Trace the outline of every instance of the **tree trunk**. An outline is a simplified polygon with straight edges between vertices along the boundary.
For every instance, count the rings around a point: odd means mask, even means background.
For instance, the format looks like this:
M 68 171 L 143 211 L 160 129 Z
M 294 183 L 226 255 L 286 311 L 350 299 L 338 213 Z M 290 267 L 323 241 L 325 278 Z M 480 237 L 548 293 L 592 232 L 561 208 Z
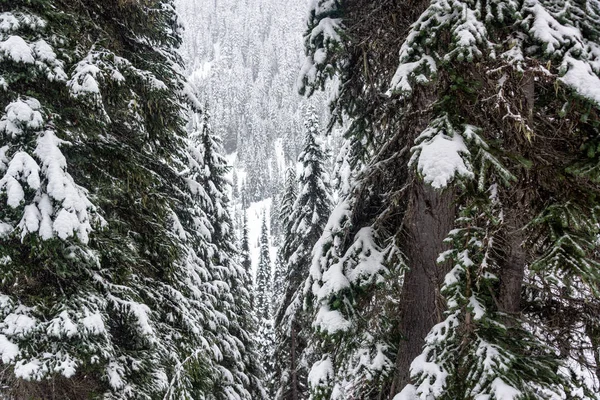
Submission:
M 407 244 L 405 248 L 409 269 L 405 274 L 401 297 L 401 331 L 404 337 L 399 346 L 396 362 L 396 370 L 391 389 L 390 398 L 410 383 L 410 364 L 421 353 L 425 337 L 433 326 L 441 320 L 444 307 L 440 293 L 441 284 L 450 267 L 449 263 L 441 265 L 436 262 L 438 255 L 448 247 L 443 242 L 452 228 L 455 220 L 456 210 L 454 203 L 454 191 L 450 189 L 440 192 L 418 181 L 414 186 L 406 219 Z
M 298 400 L 299 398 L 298 380 L 297 361 L 297 356 L 296 352 L 297 344 L 297 334 L 296 325 L 294 321 L 291 327 L 291 366 L 290 370 L 291 374 L 292 400 Z
M 521 312 L 521 292 L 524 275 L 525 266 L 527 262 L 527 253 L 523 246 L 525 235 L 523 228 L 524 223 L 527 219 L 517 203 L 512 206 L 507 208 L 505 215 L 506 254 L 505 258 L 505 262 L 501 264 L 501 268 L 499 274 L 500 287 L 498 301 L 499 310 L 509 315 L 516 316 Z M 511 322 L 509 317 L 507 323 Z
M 515 317 L 521 312 L 521 292 L 525 268 L 528 261 L 528 255 L 526 250 L 523 246 L 526 237 L 524 229 L 524 225 L 527 220 L 527 204 L 531 201 L 529 188 L 522 179 L 520 183 L 509 189 L 508 196 L 504 200 L 506 206 L 504 217 L 505 227 L 504 232 L 506 253 L 504 258 L 505 262 L 501 266 L 499 277 L 500 285 L 498 303 L 499 311 Z M 529 127 L 533 126 L 533 115 L 535 103 L 535 81 L 532 74 L 525 74 L 521 83 L 521 91 L 526 102 L 523 106 Z M 510 327 L 512 318 L 508 318 L 506 322 Z

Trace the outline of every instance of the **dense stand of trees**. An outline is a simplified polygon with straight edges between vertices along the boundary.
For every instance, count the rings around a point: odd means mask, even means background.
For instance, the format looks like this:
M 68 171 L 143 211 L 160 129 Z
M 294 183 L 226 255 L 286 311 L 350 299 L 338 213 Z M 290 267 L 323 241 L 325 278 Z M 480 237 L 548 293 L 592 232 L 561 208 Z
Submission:
M 237 152 L 236 166 L 247 171 L 244 184 L 247 200 L 255 202 L 269 197 L 278 190 L 278 177 L 284 173 L 278 170 L 274 141 L 280 138 L 288 162 L 294 162 L 301 149 L 302 139 L 303 110 L 307 103 L 316 105 L 320 114 L 326 114 L 322 93 L 316 99 L 308 99 L 298 95 L 296 85 L 298 67 L 302 62 L 302 34 L 304 27 L 305 1 L 287 2 L 268 0 L 233 0 L 201 1 L 175 0 L 185 24 L 183 51 L 191 84 L 195 87 L 202 101 L 206 101 L 213 112 L 216 133 L 223 138 L 225 148 L 228 153 Z
M 104 399 L 311 400 L 600 399 L 600 220 L 600 3 L 596 0 L 425 1 L 315 0 L 310 5 L 305 36 L 306 58 L 298 80 L 301 93 L 311 96 L 331 85 L 329 131 L 339 126 L 346 138 L 332 159 L 318 110 L 292 95 L 296 41 L 287 35 L 295 25 L 272 22 L 287 11 L 297 23 L 299 6 L 258 0 L 209 2 L 204 18 L 189 18 L 200 11 L 198 2 L 178 2 L 189 20 L 185 53 L 193 85 L 188 84 L 177 48 L 181 45 L 181 29 L 171 0 L 0 1 L 0 397 L 10 399 Z M 266 197 L 273 197 L 270 213 L 263 210 L 254 282 L 246 207 Z M 289 166 L 284 175 L 273 162 L 273 139 L 283 137 Z M 237 150 L 246 171 L 234 170 L 232 189 L 222 138 L 228 151 Z
M 228 203 L 225 176 L 227 170 L 218 139 L 213 135 L 207 116 L 181 73 L 183 65 L 175 49 L 180 45 L 180 27 L 171 1 L 18 1 L 0 1 L 0 361 L 0 397 L 12 399 L 163 398 L 262 399 L 262 372 L 256 354 L 246 272 L 239 264 Z

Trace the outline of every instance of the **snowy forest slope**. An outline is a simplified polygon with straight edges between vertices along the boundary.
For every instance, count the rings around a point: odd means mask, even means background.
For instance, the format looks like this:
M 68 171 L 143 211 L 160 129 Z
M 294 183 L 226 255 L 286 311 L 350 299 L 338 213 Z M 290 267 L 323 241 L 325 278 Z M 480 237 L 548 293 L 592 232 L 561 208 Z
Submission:
M 287 2 L 268 0 L 209 0 L 203 1 L 177 0 L 176 4 L 185 29 L 183 45 L 181 51 L 186 63 L 186 70 L 190 81 L 212 115 L 215 133 L 221 136 L 227 153 L 237 152 L 236 168 L 243 168 L 248 171 L 247 180 L 249 201 L 257 201 L 269 197 L 274 181 L 283 175 L 283 171 L 278 171 L 274 143 L 277 138 L 281 138 L 287 160 L 296 160 L 302 140 L 303 111 L 308 103 L 315 104 L 320 112 L 324 111 L 322 96 L 308 100 L 299 95 L 296 84 L 303 58 L 303 33 L 305 29 L 305 18 L 308 7 L 307 1 Z

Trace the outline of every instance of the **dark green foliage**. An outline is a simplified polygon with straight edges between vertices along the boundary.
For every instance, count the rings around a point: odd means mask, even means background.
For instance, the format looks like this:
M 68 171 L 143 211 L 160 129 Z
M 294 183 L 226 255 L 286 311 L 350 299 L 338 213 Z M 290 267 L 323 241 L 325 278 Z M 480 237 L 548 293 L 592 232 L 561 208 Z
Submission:
M 255 398 L 254 390 L 261 392 L 251 348 L 240 351 L 249 340 L 247 328 L 236 316 L 250 309 L 248 304 L 233 302 L 249 297 L 243 290 L 244 272 L 232 261 L 236 256 L 225 199 L 224 165 L 217 144 L 206 130 L 197 138 L 185 132 L 185 117 L 200 109 L 179 71 L 182 63 L 174 49 L 180 44 L 180 27 L 171 1 L 33 1 L 0 1 L 0 147 L 0 335 L 3 367 L 0 376 L 3 397 L 20 399 L 45 398 L 200 398 L 205 396 Z
M 260 251 L 259 262 L 256 273 L 255 292 L 255 307 L 257 318 L 268 320 L 271 316 L 272 275 L 271 270 L 269 235 L 265 214 L 263 214 L 262 221 L 260 241 Z
M 346 148 L 357 148 L 352 154 L 350 183 L 316 250 L 322 254 L 321 270 L 311 274 L 309 299 L 314 304 L 315 346 L 320 348 L 321 362 L 331 362 L 331 376 L 314 382 L 313 393 L 328 399 L 334 387 L 340 397 L 372 399 L 393 397 L 402 392 L 398 399 L 501 397 L 498 382 L 505 382 L 504 390 L 525 398 L 545 398 L 552 393 L 569 398 L 598 398 L 597 387 L 578 389 L 587 373 L 598 376 L 598 319 L 592 315 L 598 308 L 597 188 L 600 91 L 600 72 L 597 61 L 599 23 L 597 2 L 533 1 L 419 1 L 406 5 L 390 0 L 378 1 L 314 1 L 306 36 L 307 64 L 303 70 L 303 91 L 309 94 L 335 76 L 338 97 L 332 102 L 333 123 L 349 117 Z M 384 371 L 382 380 L 354 380 L 358 346 L 366 348 L 378 343 L 397 348 L 395 370 Z M 373 280 L 387 267 L 382 285 L 356 284 L 354 264 L 345 262 L 354 251 L 365 264 L 378 265 Z M 389 314 L 389 331 L 367 338 L 356 347 L 356 325 L 382 326 L 385 319 L 370 308 L 385 309 L 396 301 L 398 312 Z M 428 240 L 439 235 L 440 227 L 455 240 L 455 255 L 433 264 L 424 252 L 440 252 L 450 244 Z M 378 296 L 388 288 L 383 282 L 401 282 L 397 297 Z M 498 358 L 487 370 L 483 341 L 489 344 Z M 322 315 L 345 317 L 336 330 L 330 331 Z M 370 229 L 376 246 L 365 248 L 359 232 Z M 388 250 L 397 257 L 396 270 L 375 249 Z M 409 325 L 403 322 L 404 315 L 419 316 L 419 310 L 433 310 Z M 472 264 L 461 264 L 460 253 L 469 250 Z M 424 293 L 418 293 L 425 278 L 435 283 Z M 483 314 L 473 308 L 471 294 L 480 303 Z M 431 331 L 426 342 L 421 341 L 423 327 Z M 492 202 L 488 190 L 493 187 L 496 193 Z M 425 350 L 410 366 L 423 344 Z M 446 274 L 454 266 L 463 272 Z M 387 340 L 397 332 L 403 339 Z M 460 217 L 447 214 L 462 209 Z M 431 217 L 435 224 L 424 223 Z
M 321 143 L 319 122 L 314 108 L 308 108 L 306 115 L 304 144 L 297 161 L 301 164 L 301 170 L 297 182 L 293 169 L 288 170 L 280 215 L 283 233 L 283 241 L 280 252 L 287 268 L 285 292 L 276 315 L 277 343 L 276 355 L 277 365 L 276 379 L 277 389 L 276 399 L 293 399 L 306 398 L 308 394 L 306 383 L 307 375 L 306 366 L 311 355 L 306 352 L 308 330 L 307 315 L 303 312 L 304 292 L 303 282 L 307 279 L 312 260 L 311 251 L 324 229 L 331 208 L 331 198 L 329 176 L 325 168 L 328 156 Z

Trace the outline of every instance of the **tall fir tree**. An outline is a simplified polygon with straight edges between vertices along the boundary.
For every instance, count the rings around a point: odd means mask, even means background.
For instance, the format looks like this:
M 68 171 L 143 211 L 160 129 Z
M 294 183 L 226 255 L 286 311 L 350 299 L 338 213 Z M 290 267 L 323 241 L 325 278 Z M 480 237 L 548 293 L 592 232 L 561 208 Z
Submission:
M 264 378 L 264 385 L 270 399 L 273 393 L 273 376 L 274 362 L 273 358 L 274 336 L 272 316 L 273 292 L 272 269 L 270 254 L 270 245 L 266 211 L 263 211 L 261 230 L 261 234 L 259 243 L 260 249 L 259 262 L 257 270 L 255 289 L 255 308 L 259 326 L 257 338 L 259 351 L 259 358 L 266 372 Z
M 271 307 L 274 316 L 276 314 L 280 307 L 284 296 L 287 284 L 286 280 L 287 268 L 287 264 L 284 259 L 281 247 L 278 247 L 277 254 L 274 265 L 272 298 Z
M 256 321 L 252 313 L 251 290 L 249 272 L 239 261 L 232 221 L 229 212 L 229 200 L 227 195 L 231 183 L 225 178 L 230 169 L 224 156 L 220 139 L 213 133 L 208 112 L 205 108 L 201 115 L 194 114 L 189 124 L 190 136 L 196 145 L 191 153 L 197 163 L 196 168 L 203 174 L 196 179 L 206 191 L 206 197 L 202 205 L 211 225 L 210 239 L 215 248 L 208 251 L 205 257 L 213 277 L 211 282 L 217 290 L 210 291 L 212 295 L 218 298 L 216 309 L 228 319 L 224 326 L 227 330 L 215 334 L 220 341 L 219 345 L 221 356 L 219 364 L 223 371 L 222 381 L 215 384 L 213 395 L 219 398 L 263 399 L 266 395 L 261 384 L 263 373 L 261 365 L 258 363 L 257 350 L 253 339 L 257 329 Z M 227 290 L 218 289 L 225 283 Z
M 282 232 L 282 240 L 281 247 L 283 259 L 287 261 L 293 252 L 292 247 L 292 224 L 291 217 L 297 197 L 298 185 L 296 176 L 295 165 L 287 168 L 284 190 L 280 204 L 278 218 L 280 221 Z
M 269 233 L 267 223 L 266 212 L 263 211 L 261 229 L 261 235 L 259 241 L 260 252 L 259 257 L 259 262 L 257 267 L 255 287 L 255 296 L 256 300 L 255 305 L 255 309 L 258 317 L 267 320 L 271 318 L 271 313 L 270 302 L 272 290 L 272 274 L 271 269 Z
M 278 190 L 274 185 L 274 192 L 272 196 L 272 200 L 270 210 L 270 214 L 269 218 L 270 222 L 270 235 L 274 246 L 279 246 L 280 242 L 281 234 L 281 223 L 279 219 L 279 214 L 281 206 L 281 198 L 280 194 L 276 192 Z
M 242 229 L 241 246 L 240 244 L 241 252 L 241 265 L 245 272 L 247 279 L 245 283 L 248 288 L 252 287 L 252 263 L 250 251 L 248 224 L 247 214 L 245 210 L 243 212 L 243 222 Z M 251 294 L 251 298 L 253 298 L 252 293 Z
M 331 198 L 329 176 L 325 169 L 327 154 L 321 141 L 319 121 L 314 108 L 309 107 L 306 113 L 304 145 L 297 161 L 301 164 L 301 171 L 296 184 L 293 172 L 288 172 L 287 183 L 282 205 L 282 225 L 285 233 L 282 248 L 282 256 L 287 262 L 287 284 L 284 296 L 276 318 L 277 340 L 276 369 L 277 399 L 306 399 L 308 394 L 306 383 L 307 375 L 306 363 L 302 359 L 308 337 L 307 319 L 302 310 L 304 300 L 302 283 L 307 279 L 312 257 L 311 253 L 326 224 L 331 205 Z M 288 215 L 290 204 L 295 196 L 295 200 L 290 214 Z M 298 184 L 299 190 L 296 196 L 295 191 Z
M 113 399 L 196 398 L 250 398 L 242 366 L 229 363 L 237 354 L 220 355 L 227 342 L 238 343 L 235 323 L 223 320 L 223 313 L 233 314 L 231 288 L 221 280 L 231 282 L 237 268 L 230 264 L 218 269 L 211 261 L 220 251 L 212 235 L 226 232 L 208 217 L 206 205 L 213 200 L 203 186 L 203 174 L 194 155 L 198 145 L 186 134 L 184 117 L 200 108 L 180 72 L 181 61 L 175 50 L 180 42 L 180 28 L 171 1 L 92 1 L 64 2 L 18 1 L 0 2 L 0 243 L 0 353 L 3 366 L 0 376 L 1 396 L 12 399 L 98 398 Z
M 312 7 L 306 39 L 307 57 L 301 80 L 303 92 L 312 93 L 333 76 L 339 89 L 331 107 L 335 120 L 352 119 L 346 134 L 349 145 L 360 143 L 351 160 L 352 177 L 315 249 L 315 261 L 305 288 L 313 313 L 314 336 L 321 356 L 311 369 L 309 380 L 313 399 L 393 397 L 398 400 L 468 398 L 599 398 L 598 384 L 588 378 L 597 371 L 598 359 L 586 349 L 597 346 L 597 318 L 589 314 L 599 304 L 596 244 L 597 176 L 598 111 L 600 104 L 598 50 L 600 4 L 596 1 L 417 1 L 408 8 L 391 0 L 376 3 L 360 0 L 344 2 L 316 1 Z M 590 306 L 580 306 L 584 297 Z

